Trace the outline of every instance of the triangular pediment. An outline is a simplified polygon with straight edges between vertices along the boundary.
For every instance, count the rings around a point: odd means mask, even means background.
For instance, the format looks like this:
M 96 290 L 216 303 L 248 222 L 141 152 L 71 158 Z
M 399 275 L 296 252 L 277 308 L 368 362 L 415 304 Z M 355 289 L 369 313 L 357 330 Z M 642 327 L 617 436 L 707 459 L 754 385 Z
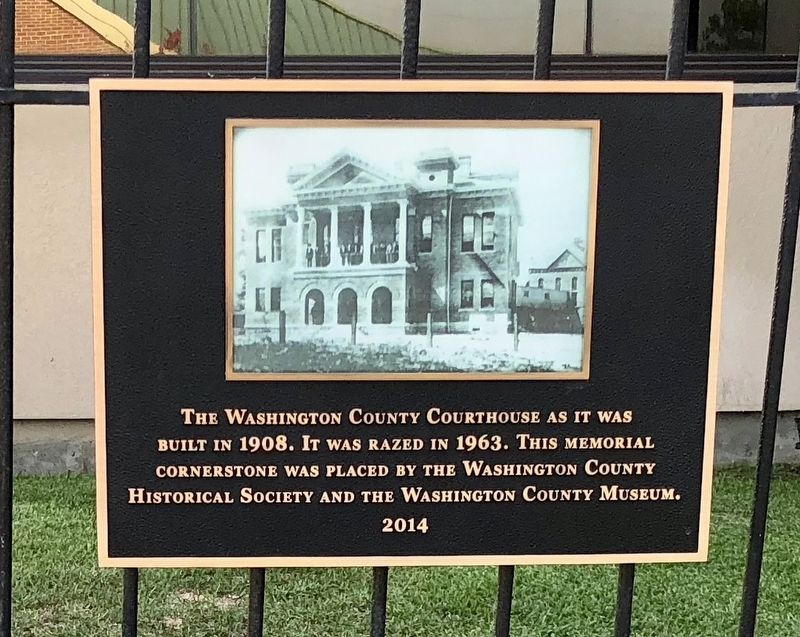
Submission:
M 401 183 L 398 178 L 348 153 L 343 153 L 336 156 L 329 161 L 318 166 L 292 185 L 297 190 L 324 190 L 356 186 L 360 187 L 369 186 L 394 185 Z
M 386 180 L 362 168 L 351 163 L 348 163 L 332 174 L 312 187 L 318 189 L 340 188 L 350 185 L 357 185 L 361 186 L 387 184 Z
M 565 250 L 549 267 L 548 269 L 563 268 L 569 268 L 584 267 L 585 263 L 569 250 Z

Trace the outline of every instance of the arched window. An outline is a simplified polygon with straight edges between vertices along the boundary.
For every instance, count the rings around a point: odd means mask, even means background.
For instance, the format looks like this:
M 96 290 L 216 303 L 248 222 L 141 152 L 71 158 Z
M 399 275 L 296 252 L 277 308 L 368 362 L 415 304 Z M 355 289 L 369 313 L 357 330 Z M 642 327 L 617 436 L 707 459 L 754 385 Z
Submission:
M 371 322 L 374 324 L 390 324 L 392 321 L 392 295 L 390 290 L 385 287 L 380 287 L 375 289 L 372 295 L 372 305 Z
M 305 323 L 311 325 L 320 325 L 324 324 L 325 309 L 324 296 L 320 290 L 316 289 L 312 289 L 307 293 L 305 301 Z
M 346 288 L 341 290 L 338 296 L 337 319 L 337 324 L 351 324 L 355 319 L 357 322 L 357 296 L 355 291 L 349 288 Z
M 573 277 L 571 281 L 571 288 L 573 291 L 577 290 L 578 283 L 578 279 L 577 277 Z
M 561 279 L 560 277 L 556 277 L 555 280 L 555 290 L 561 290 Z
M 543 288 L 544 281 L 543 278 L 539 278 L 538 280 L 537 287 L 541 289 L 542 288 Z

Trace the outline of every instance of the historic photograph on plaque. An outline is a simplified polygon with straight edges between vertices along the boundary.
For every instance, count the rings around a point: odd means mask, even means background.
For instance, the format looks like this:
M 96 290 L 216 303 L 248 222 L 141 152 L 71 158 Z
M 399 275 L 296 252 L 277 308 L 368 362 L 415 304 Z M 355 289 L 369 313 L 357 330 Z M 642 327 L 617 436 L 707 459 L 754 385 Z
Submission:
M 98 557 L 102 567 L 163 567 L 405 566 L 699 562 L 708 558 L 728 171 L 733 93 L 731 84 L 710 82 L 415 81 L 99 79 L 91 81 L 94 314 Z
M 475 121 L 454 122 L 372 121 L 282 121 L 235 120 L 228 122 L 228 204 L 231 320 L 228 327 L 232 379 L 288 379 L 311 375 L 323 381 L 327 376 L 420 378 L 452 375 L 458 378 L 584 378 L 588 376 L 599 132 L 599 122 Z

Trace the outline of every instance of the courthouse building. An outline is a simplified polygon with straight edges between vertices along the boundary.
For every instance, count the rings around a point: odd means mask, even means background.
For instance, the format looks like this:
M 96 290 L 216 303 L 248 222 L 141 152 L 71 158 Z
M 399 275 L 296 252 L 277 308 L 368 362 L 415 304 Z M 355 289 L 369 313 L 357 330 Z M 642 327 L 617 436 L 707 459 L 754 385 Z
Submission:
M 465 332 L 490 328 L 507 329 L 512 281 L 518 273 L 517 238 L 520 217 L 515 174 L 476 174 L 471 171 L 471 158 L 440 150 L 420 156 L 405 178 L 392 174 L 345 151 L 319 164 L 290 167 L 287 178 L 296 199 L 290 203 L 267 209 L 244 211 L 239 231 L 245 247 L 237 266 L 244 269 L 244 326 L 247 331 L 275 328 L 282 310 L 290 327 L 308 326 L 311 333 L 337 325 L 390 326 L 414 333 L 425 325 L 430 312 L 436 331 Z

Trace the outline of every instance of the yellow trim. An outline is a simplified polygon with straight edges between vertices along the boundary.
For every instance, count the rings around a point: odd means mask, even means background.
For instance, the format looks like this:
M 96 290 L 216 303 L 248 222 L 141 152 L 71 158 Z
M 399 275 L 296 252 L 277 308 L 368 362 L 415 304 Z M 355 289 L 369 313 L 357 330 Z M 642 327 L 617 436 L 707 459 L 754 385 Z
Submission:
M 127 21 L 110 11 L 98 5 L 92 0 L 50 0 L 55 4 L 96 32 L 111 44 L 126 53 L 133 53 L 134 29 Z M 150 41 L 150 53 L 159 53 L 159 45 Z

